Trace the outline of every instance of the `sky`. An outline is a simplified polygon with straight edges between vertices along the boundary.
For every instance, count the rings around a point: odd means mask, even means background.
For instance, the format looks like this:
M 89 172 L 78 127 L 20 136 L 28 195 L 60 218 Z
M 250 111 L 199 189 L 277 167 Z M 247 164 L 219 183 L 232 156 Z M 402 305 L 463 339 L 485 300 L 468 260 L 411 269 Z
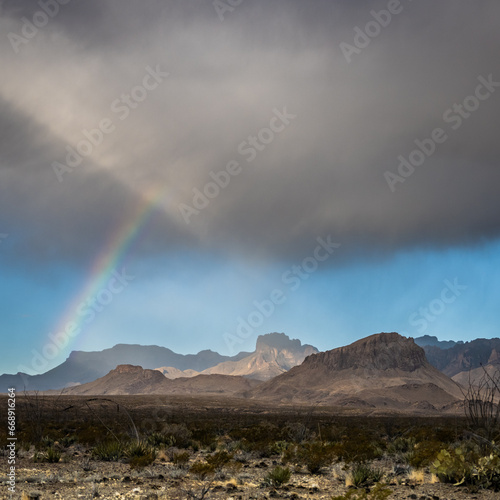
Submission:
M 258 335 L 278 331 L 325 351 L 382 331 L 396 331 L 406 336 L 434 335 L 445 341 L 499 336 L 500 238 L 499 156 L 500 76 L 500 4 L 493 0 L 466 1 L 232 0 L 141 0 L 4 0 L 0 4 L 0 322 L 3 344 L 0 354 L 0 373 L 42 373 L 63 362 L 72 350 L 100 350 L 122 343 L 165 346 L 185 355 L 209 348 L 226 355 L 253 350 Z

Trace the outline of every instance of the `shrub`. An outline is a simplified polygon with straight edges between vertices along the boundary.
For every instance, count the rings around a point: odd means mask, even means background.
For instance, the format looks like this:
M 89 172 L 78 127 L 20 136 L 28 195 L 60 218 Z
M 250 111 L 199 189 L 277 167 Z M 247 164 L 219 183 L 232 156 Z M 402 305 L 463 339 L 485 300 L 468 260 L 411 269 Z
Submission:
M 182 452 L 173 453 L 172 456 L 172 462 L 176 465 L 182 467 L 186 465 L 189 461 L 190 457 L 190 453 L 186 451 Z
M 76 431 L 78 443 L 79 442 L 83 444 L 91 445 L 98 444 L 101 439 L 102 441 L 103 434 L 103 430 L 96 426 L 90 425 L 86 425 L 86 426 Z
M 470 380 L 465 392 L 463 390 L 464 400 L 464 407 L 469 427 L 489 440 L 497 439 L 500 431 L 500 405 L 498 401 L 500 393 L 500 370 L 496 369 L 493 374 L 488 373 L 483 366 L 483 376 L 473 384 Z
M 197 462 L 190 466 L 189 471 L 197 476 L 203 481 L 207 476 L 212 475 L 221 470 L 225 466 L 230 464 L 234 456 L 226 451 L 220 451 L 211 455 L 206 458 L 205 462 Z
M 264 482 L 269 485 L 276 487 L 279 487 L 289 481 L 291 476 L 291 472 L 289 468 L 285 468 L 280 466 L 277 466 L 265 476 Z
M 283 454 L 292 444 L 286 441 L 276 441 L 269 447 L 270 455 L 283 455 Z
M 383 444 L 379 441 L 374 440 L 363 435 L 357 437 L 353 435 L 343 439 L 343 441 L 334 445 L 334 450 L 339 460 L 343 460 L 347 463 L 358 462 L 363 462 L 373 460 L 382 457 L 384 453 Z
M 166 425 L 163 431 L 162 435 L 162 439 L 164 439 L 167 446 L 172 446 L 174 445 L 180 448 L 187 448 L 190 446 L 191 442 L 192 433 L 187 427 L 184 423 L 180 424 L 172 424 Z
M 57 463 L 59 462 L 61 457 L 61 453 L 53 447 L 49 447 L 46 454 L 47 456 L 47 462 L 52 463 Z
M 362 464 L 356 464 L 351 472 L 351 480 L 353 485 L 357 487 L 363 486 L 368 483 L 371 478 L 371 472 L 370 468 L 366 465 L 361 463 Z
M 444 449 L 439 452 L 436 459 L 432 465 L 431 470 L 438 478 L 441 482 L 450 483 L 454 483 L 457 485 L 465 483 L 470 484 L 472 480 L 473 465 L 466 460 L 466 458 L 461 448 L 457 448 L 450 452 Z
M 289 447 L 283 455 L 284 464 L 290 462 L 301 466 L 305 466 L 311 474 L 316 474 L 320 472 L 321 468 L 330 464 L 334 458 L 334 450 L 331 444 L 318 441 L 306 443 Z
M 364 463 L 358 463 L 354 465 L 350 474 L 350 478 L 353 485 L 357 487 L 362 487 L 370 485 L 378 482 L 382 479 L 383 475 L 382 471 L 378 469 L 373 469 L 369 466 Z
M 40 448 L 43 449 L 48 449 L 54 446 L 54 441 L 51 437 L 47 436 L 43 436 L 40 442 Z
M 118 461 L 125 456 L 125 450 L 123 445 L 119 442 L 115 441 L 111 441 L 109 442 L 104 442 L 99 444 L 93 448 L 91 453 L 93 458 L 98 460 L 107 461 Z
M 130 466 L 134 468 L 144 467 L 153 463 L 156 457 L 156 450 L 145 442 L 141 441 L 135 441 L 128 446 L 126 453 L 127 460 Z
M 204 422 L 193 429 L 191 435 L 193 440 L 197 441 L 203 446 L 208 446 L 215 441 L 217 436 L 213 427 L 210 423 Z
M 445 447 L 443 442 L 439 441 L 432 440 L 430 441 L 424 441 L 416 444 L 414 450 L 409 452 L 406 456 L 409 464 L 410 465 L 415 468 L 422 468 L 430 465 L 436 458 L 441 450 Z
M 407 438 L 403 437 L 398 437 L 388 444 L 387 448 L 387 452 L 392 455 L 397 454 L 405 454 L 411 452 L 415 448 L 416 441 L 414 437 Z
M 206 463 L 212 466 L 215 471 L 220 470 L 224 466 L 230 463 L 233 457 L 233 454 L 231 454 L 226 451 L 220 451 L 211 455 L 206 458 Z
M 215 467 L 212 465 L 205 462 L 197 462 L 190 466 L 189 471 L 198 477 L 199 479 L 204 480 L 206 477 L 215 473 Z
M 286 437 L 291 441 L 295 443 L 300 443 L 304 441 L 310 437 L 310 432 L 304 424 L 300 422 L 291 422 L 286 425 L 284 431 L 285 429 Z
M 431 470 L 437 476 L 441 482 L 453 483 L 456 485 L 464 484 L 493 489 L 497 492 L 500 488 L 500 458 L 496 452 L 486 456 L 478 457 L 474 450 L 469 450 L 464 446 L 460 446 L 450 451 L 446 450 L 441 450 L 436 459 L 432 465 Z
M 45 452 L 35 452 L 33 459 L 34 463 L 40 463 L 44 462 L 53 463 L 58 463 L 61 458 L 61 453 L 53 447 L 49 447 Z
M 169 447 L 175 445 L 175 437 L 171 434 L 166 434 L 158 432 L 154 432 L 147 437 L 147 443 L 154 447 L 159 447 L 164 446 Z
M 492 454 L 482 457 L 477 461 L 477 465 L 473 474 L 474 482 L 485 488 L 492 489 L 496 491 L 500 491 L 500 457 L 496 454 Z
M 61 438 L 59 442 L 64 448 L 67 448 L 76 442 L 76 437 L 73 435 L 69 435 Z

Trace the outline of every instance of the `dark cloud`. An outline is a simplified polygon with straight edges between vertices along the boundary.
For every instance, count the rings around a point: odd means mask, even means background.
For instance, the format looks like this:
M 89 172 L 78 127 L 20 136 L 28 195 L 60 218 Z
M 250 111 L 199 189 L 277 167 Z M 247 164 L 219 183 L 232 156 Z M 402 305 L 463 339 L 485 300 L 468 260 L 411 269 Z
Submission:
M 19 254 L 47 258 L 88 258 L 153 186 L 164 186 L 168 196 L 140 248 L 145 252 L 168 252 L 180 247 L 207 248 L 248 256 L 295 259 L 307 253 L 318 236 L 331 235 L 350 256 L 365 252 L 391 253 L 403 248 L 471 244 L 499 236 L 499 185 L 497 124 L 500 108 L 499 88 L 455 130 L 442 118 L 447 109 L 474 93 L 480 75 L 500 82 L 500 39 L 496 25 L 500 9 L 497 3 L 401 2 L 403 10 L 348 64 L 339 46 L 341 42 L 354 43 L 354 27 L 362 28 L 372 19 L 370 11 L 386 8 L 385 2 L 243 2 L 221 22 L 210 2 L 86 2 L 73 0 L 16 56 L 5 36 L 0 44 L 0 56 L 10 70 L 1 90 L 0 189 L 3 232 L 19 233 Z M 81 129 L 89 128 L 110 115 L 118 128 L 80 170 L 68 174 L 62 184 L 57 181 L 50 164 L 63 158 L 66 145 L 77 143 Z M 178 207 L 180 203 L 192 205 L 193 189 L 203 189 L 213 171 L 222 170 L 231 159 L 240 162 L 243 171 L 186 226 Z M 388 171 L 397 172 L 399 154 L 408 159 L 417 139 L 428 138 L 436 127 L 443 127 L 449 138 L 392 193 L 383 174 Z M 171 75 L 122 122 L 110 110 L 110 103 L 142 81 L 146 66 L 159 64 Z M 298 115 L 250 164 L 238 151 L 239 144 L 268 125 L 276 108 Z M 20 19 L 36 10 L 36 2 L 4 1 L 3 32 L 21 28 Z
M 51 162 L 61 154 L 65 145 L 52 136 L 48 130 L 0 98 L 0 150 L 2 154 L 2 162 L 0 170 L 0 228 L 9 235 L 10 244 L 1 249 L 10 248 L 12 261 L 34 260 L 38 264 L 53 260 L 72 262 L 93 259 L 99 253 L 106 242 L 145 205 L 138 193 L 134 192 L 106 171 L 92 170 L 87 174 L 85 170 L 66 173 L 63 182 L 59 183 L 51 167 Z M 150 224 L 155 228 L 149 233 L 156 243 L 150 252 L 174 250 L 180 246 L 192 244 L 184 229 L 167 218 L 157 215 Z

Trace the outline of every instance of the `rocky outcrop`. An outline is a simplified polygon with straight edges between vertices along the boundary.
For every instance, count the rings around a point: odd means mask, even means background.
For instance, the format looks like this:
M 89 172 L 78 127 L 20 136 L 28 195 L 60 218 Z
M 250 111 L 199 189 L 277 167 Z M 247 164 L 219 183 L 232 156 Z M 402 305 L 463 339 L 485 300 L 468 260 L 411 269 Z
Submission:
M 304 367 L 311 368 L 319 366 L 335 371 L 364 369 L 369 370 L 401 370 L 405 372 L 411 372 L 423 366 L 426 362 L 424 350 L 412 341 L 393 332 L 394 333 L 381 333 L 364 338 L 348 346 L 316 354 L 307 358 L 304 362 Z

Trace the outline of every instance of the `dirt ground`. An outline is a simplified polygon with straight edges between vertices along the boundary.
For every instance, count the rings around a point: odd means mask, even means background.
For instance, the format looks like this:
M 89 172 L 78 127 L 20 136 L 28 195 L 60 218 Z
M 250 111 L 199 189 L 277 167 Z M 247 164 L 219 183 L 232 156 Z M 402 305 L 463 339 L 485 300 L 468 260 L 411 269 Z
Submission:
M 241 500 L 281 498 L 296 499 L 327 499 L 346 493 L 345 474 L 342 464 L 336 464 L 322 470 L 320 475 L 312 475 L 304 471 L 294 471 L 288 484 L 276 489 L 264 484 L 265 474 L 279 463 L 274 459 L 242 459 L 240 467 L 217 474 L 215 478 L 200 481 L 189 473 L 186 466 L 180 467 L 159 458 L 149 467 L 133 470 L 128 464 L 90 460 L 90 454 L 77 445 L 70 448 L 64 457 L 64 462 L 55 464 L 34 463 L 29 452 L 22 452 L 17 464 L 16 493 L 11 495 L 7 490 L 7 476 L 0 477 L 1 499 L 38 498 L 42 499 L 57 498 L 66 500 L 99 498 L 104 499 L 139 499 L 144 500 L 202 498 L 204 488 L 208 490 L 204 498 Z M 443 500 L 459 500 L 466 499 L 491 500 L 500 498 L 500 493 L 485 490 L 474 492 L 456 486 L 432 482 L 432 476 L 428 473 L 415 477 L 408 471 L 394 471 L 394 465 L 388 461 L 381 460 L 374 464 L 385 471 L 384 481 L 391 493 L 388 499 Z M 202 451 L 191 457 L 191 463 L 204 457 Z

